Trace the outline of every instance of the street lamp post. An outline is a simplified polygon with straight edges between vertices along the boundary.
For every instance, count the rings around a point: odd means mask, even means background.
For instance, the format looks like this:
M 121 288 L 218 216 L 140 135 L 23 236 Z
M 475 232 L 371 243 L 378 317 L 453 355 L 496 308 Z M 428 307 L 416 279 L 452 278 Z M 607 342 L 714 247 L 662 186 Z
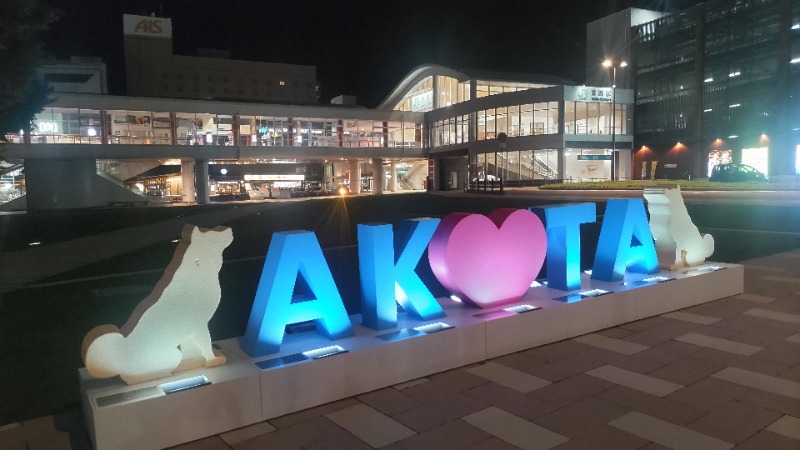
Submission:
M 617 180 L 617 159 L 618 157 L 616 149 L 616 105 L 615 101 L 616 79 L 616 73 L 617 67 L 624 68 L 628 65 L 625 61 L 621 61 L 619 64 L 615 64 L 612 60 L 606 59 L 602 64 L 603 67 L 612 69 L 612 122 L 611 126 L 612 130 L 612 149 L 611 172 L 611 180 Z

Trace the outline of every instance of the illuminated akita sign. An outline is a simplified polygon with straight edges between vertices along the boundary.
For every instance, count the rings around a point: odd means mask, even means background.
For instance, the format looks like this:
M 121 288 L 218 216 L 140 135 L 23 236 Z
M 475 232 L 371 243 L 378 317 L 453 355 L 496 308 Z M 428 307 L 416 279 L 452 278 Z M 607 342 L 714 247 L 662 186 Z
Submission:
M 413 317 L 423 320 L 444 316 L 444 311 L 415 271 L 426 248 L 431 268 L 438 281 L 454 295 L 480 308 L 495 307 L 519 301 L 526 293 L 540 271 L 547 256 L 548 287 L 567 291 L 580 288 L 580 224 L 595 222 L 596 206 L 592 202 L 530 209 L 499 209 L 489 215 L 454 213 L 441 220 L 430 218 L 407 220 L 395 227 L 388 224 L 358 225 L 358 246 L 362 299 L 362 325 L 376 330 L 397 327 L 397 303 Z M 273 234 L 245 334 L 240 341 L 242 349 L 253 357 L 279 352 L 286 325 L 313 320 L 318 331 L 334 340 L 353 335 L 351 323 L 315 234 L 308 231 L 288 231 Z M 604 281 L 621 281 L 626 271 L 651 274 L 659 271 L 659 264 L 642 199 L 612 199 L 608 201 L 595 256 L 592 277 Z M 295 295 L 295 285 L 299 282 L 303 287 L 303 295 Z

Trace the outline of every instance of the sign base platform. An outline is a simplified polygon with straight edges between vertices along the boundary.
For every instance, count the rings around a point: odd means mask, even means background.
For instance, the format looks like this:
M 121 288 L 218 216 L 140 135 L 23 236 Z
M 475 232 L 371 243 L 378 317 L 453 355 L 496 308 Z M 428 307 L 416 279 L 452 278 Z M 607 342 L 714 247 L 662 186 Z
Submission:
M 601 282 L 584 275 L 581 290 L 566 292 L 548 288 L 545 282 L 530 289 L 520 302 L 491 309 L 472 307 L 451 299 L 438 299 L 447 315 L 437 320 L 417 321 L 401 312 L 397 328 L 380 331 L 362 327 L 359 315 L 351 316 L 355 333 L 353 337 L 332 341 L 320 336 L 312 326 L 290 326 L 279 353 L 253 359 L 242 352 L 235 338 L 216 343 L 229 360 L 225 366 L 183 372 L 165 379 L 129 386 L 118 379 L 93 379 L 82 369 L 80 373 L 84 412 L 95 449 L 162 448 L 199 439 L 322 404 L 511 353 L 742 293 L 744 266 L 721 263 L 708 263 L 698 267 L 660 273 L 653 276 L 629 274 L 620 282 Z

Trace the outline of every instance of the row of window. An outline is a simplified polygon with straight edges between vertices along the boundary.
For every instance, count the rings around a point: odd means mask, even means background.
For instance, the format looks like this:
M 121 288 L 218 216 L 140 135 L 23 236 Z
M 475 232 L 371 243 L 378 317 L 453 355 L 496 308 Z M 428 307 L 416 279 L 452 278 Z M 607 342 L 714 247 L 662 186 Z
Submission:
M 434 93 L 434 82 L 433 77 L 427 77 L 416 84 L 394 108 L 395 110 L 428 112 L 434 109 L 449 106 L 471 100 L 471 81 L 460 82 L 455 78 L 436 75 L 436 83 L 438 90 Z M 541 84 L 517 82 L 503 82 L 476 80 L 476 97 L 480 98 L 500 94 L 549 86 Z
M 422 124 L 402 121 L 346 120 L 318 118 L 297 118 L 266 116 L 237 116 L 206 113 L 195 113 L 112 110 L 105 111 L 88 109 L 49 107 L 35 116 L 31 142 L 35 143 L 146 144 L 209 145 L 287 146 L 376 147 L 422 147 Z M 21 142 L 21 135 L 8 135 L 10 142 Z
M 536 180 L 547 180 L 562 179 L 568 181 L 595 180 L 606 180 L 611 178 L 611 165 L 612 151 L 608 149 L 565 149 L 560 158 L 558 149 L 542 149 L 540 150 L 530 150 L 484 153 L 470 156 L 469 167 L 469 179 L 473 182 L 489 181 L 502 179 L 505 185 L 525 185 L 532 184 Z
M 559 111 L 558 102 L 553 101 L 496 108 L 479 111 L 473 115 L 476 121 L 474 138 L 470 136 L 470 123 L 472 119 L 470 115 L 458 116 L 429 124 L 431 146 L 440 146 L 466 143 L 475 140 L 495 139 L 501 132 L 510 137 L 559 133 Z M 566 101 L 564 112 L 564 134 L 626 134 L 630 128 L 628 124 L 630 105 L 616 104 L 612 110 L 612 103 Z

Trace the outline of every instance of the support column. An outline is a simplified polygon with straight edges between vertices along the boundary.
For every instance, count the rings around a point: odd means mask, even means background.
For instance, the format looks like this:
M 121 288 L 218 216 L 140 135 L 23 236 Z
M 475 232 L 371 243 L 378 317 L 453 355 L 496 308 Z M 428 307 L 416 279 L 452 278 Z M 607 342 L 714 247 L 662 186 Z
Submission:
M 397 192 L 398 182 L 396 166 L 396 161 L 391 159 L 390 164 L 390 191 L 392 192 Z
M 194 180 L 196 203 L 199 204 L 209 204 L 209 175 L 208 160 L 200 159 L 196 159 L 194 163 L 195 168 L 194 173 Z
M 239 115 L 235 113 L 232 117 L 232 145 L 236 145 L 236 146 L 240 145 L 240 135 L 239 137 L 240 130 Z
M 427 184 L 426 186 L 428 191 L 440 191 L 439 168 L 439 163 L 434 158 L 428 158 L 428 169 Z
M 191 203 L 195 202 L 196 190 L 195 191 L 194 164 L 194 160 L 188 159 L 181 159 L 181 177 L 182 197 L 182 201 L 186 203 Z
M 100 110 L 100 135 L 102 144 L 109 144 L 109 134 L 108 136 L 109 126 L 108 115 L 106 110 Z
M 372 158 L 373 176 L 373 195 L 380 195 L 384 193 L 385 177 L 382 161 L 382 159 L 378 158 Z
M 361 190 L 361 164 L 360 160 L 356 159 L 349 160 L 350 165 L 349 172 L 350 194 L 360 194 Z
M 177 145 L 177 120 L 175 112 L 170 112 L 169 115 L 170 139 L 170 145 Z

